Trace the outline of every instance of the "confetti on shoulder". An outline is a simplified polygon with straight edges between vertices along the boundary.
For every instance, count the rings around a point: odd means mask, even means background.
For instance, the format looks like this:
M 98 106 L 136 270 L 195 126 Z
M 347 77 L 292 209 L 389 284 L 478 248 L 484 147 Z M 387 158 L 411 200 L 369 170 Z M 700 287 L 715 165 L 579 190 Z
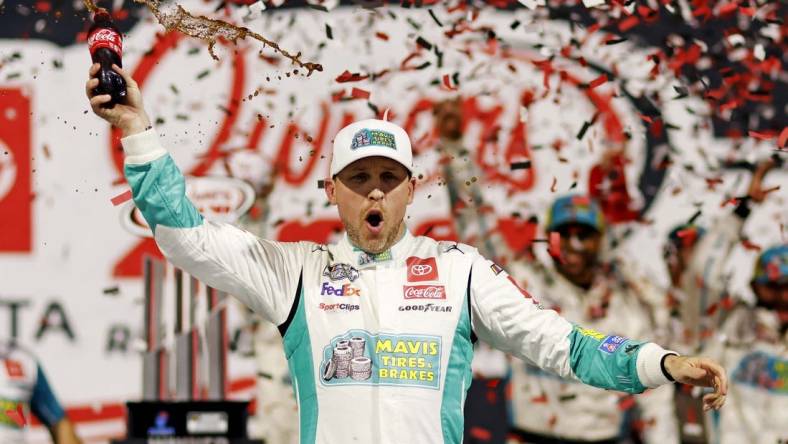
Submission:
M 126 190 L 126 191 L 116 196 L 111 199 L 113 206 L 117 206 L 122 204 L 132 199 L 132 194 L 131 190 Z

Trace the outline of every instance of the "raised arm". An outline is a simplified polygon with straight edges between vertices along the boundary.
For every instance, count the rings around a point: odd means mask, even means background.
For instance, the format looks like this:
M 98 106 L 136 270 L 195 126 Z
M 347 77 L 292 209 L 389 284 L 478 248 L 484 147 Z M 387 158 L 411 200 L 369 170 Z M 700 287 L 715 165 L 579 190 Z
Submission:
M 505 272 L 486 259 L 478 257 L 473 264 L 471 294 L 471 311 L 472 327 L 477 336 L 493 346 L 563 377 L 574 378 L 593 386 L 632 393 L 641 393 L 646 389 L 666 384 L 673 379 L 697 385 L 714 386 L 717 390 L 714 397 L 708 396 L 707 404 L 719 408 L 724 400 L 726 385 L 724 370 L 708 359 L 679 357 L 656 344 L 613 335 L 608 335 L 571 324 L 554 311 L 541 308 L 536 301 L 514 283 Z
M 109 109 L 100 106 L 109 100 L 109 95 L 92 96 L 91 91 L 97 80 L 91 79 L 87 82 L 86 91 L 94 112 L 110 123 L 119 127 L 123 133 L 122 143 L 125 155 L 125 174 L 132 191 L 134 201 L 149 225 L 159 248 L 168 260 L 210 286 L 229 293 L 277 325 L 285 321 L 294 300 L 300 273 L 309 245 L 305 243 L 280 243 L 261 239 L 230 224 L 206 222 L 187 197 L 184 177 L 160 142 L 158 136 L 150 126 L 136 82 L 122 69 L 114 67 L 124 78 L 127 85 L 127 102 Z M 91 67 L 90 76 L 94 75 L 98 65 Z

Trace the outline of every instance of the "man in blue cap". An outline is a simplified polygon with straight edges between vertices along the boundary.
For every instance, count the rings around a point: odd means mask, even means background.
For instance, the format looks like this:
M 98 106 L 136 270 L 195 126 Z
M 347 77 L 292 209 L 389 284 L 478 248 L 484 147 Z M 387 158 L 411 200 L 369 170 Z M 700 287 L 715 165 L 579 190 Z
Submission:
M 713 432 L 712 441 L 722 444 L 744 443 L 761 444 L 786 442 L 788 438 L 788 243 L 766 249 L 757 259 L 750 284 L 755 296 L 755 306 L 740 305 L 731 312 L 718 335 L 707 345 L 706 352 L 719 358 L 731 376 L 731 384 L 729 394 L 729 408 L 717 415 L 709 415 L 707 423 Z
M 545 307 L 557 310 L 570 321 L 623 336 L 641 336 L 654 337 L 655 333 L 667 320 L 667 313 L 661 301 L 662 294 L 642 278 L 635 278 L 630 270 L 621 263 L 605 261 L 602 254 L 605 234 L 605 219 L 596 201 L 586 196 L 574 194 L 557 198 L 549 211 L 545 230 L 560 234 L 560 248 L 551 247 L 552 264 L 518 262 L 510 265 L 513 275 L 525 278 L 528 291 L 536 295 Z M 549 375 L 524 362 L 515 361 L 512 365 L 512 400 L 515 431 L 525 442 L 598 443 L 613 443 L 631 432 L 627 415 L 630 406 L 637 405 L 642 416 L 644 443 L 678 443 L 678 430 L 673 408 L 671 387 L 663 387 L 633 399 L 617 393 L 582 386 Z

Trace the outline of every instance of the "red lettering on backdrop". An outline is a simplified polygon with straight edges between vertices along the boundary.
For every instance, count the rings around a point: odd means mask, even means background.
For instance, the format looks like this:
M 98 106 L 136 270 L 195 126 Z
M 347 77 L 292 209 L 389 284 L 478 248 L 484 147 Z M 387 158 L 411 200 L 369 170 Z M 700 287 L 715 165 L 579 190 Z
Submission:
M 201 161 L 185 174 L 196 176 L 203 176 L 214 162 L 222 157 L 220 149 L 229 138 L 238 116 L 238 109 L 243 91 L 245 80 L 245 61 L 242 50 L 233 52 L 233 76 L 231 82 L 231 92 L 225 106 L 227 110 L 217 133 L 205 154 L 201 157 Z M 146 80 L 167 53 L 175 48 L 182 35 L 175 32 L 170 32 L 159 36 L 151 52 L 141 59 L 139 64 L 131 74 L 142 90 Z M 147 238 L 137 243 L 132 249 L 116 263 L 113 269 L 113 276 L 120 277 L 136 277 L 142 275 L 142 257 L 146 254 L 162 257 L 153 239 Z M 120 131 L 116 128 L 112 128 L 110 144 L 116 169 L 122 176 L 123 166 L 123 156 L 120 141 Z
M 32 248 L 32 200 L 33 196 L 31 186 L 31 148 L 30 99 L 19 88 L 0 89 L 0 253 L 11 253 L 30 252 Z

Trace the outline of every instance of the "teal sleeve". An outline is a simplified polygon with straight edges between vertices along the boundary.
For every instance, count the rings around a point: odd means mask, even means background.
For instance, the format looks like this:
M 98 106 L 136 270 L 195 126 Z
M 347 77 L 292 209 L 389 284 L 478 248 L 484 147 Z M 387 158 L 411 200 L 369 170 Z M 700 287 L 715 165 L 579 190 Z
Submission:
M 575 375 L 583 382 L 596 387 L 632 393 L 642 393 L 646 388 L 641 382 L 638 376 L 637 365 L 637 359 L 639 350 L 646 342 L 635 341 L 625 337 L 614 335 L 607 335 L 575 325 L 569 335 L 570 347 L 570 366 Z
M 157 225 L 161 225 L 175 228 L 191 228 L 201 225 L 204 220 L 192 203 L 186 196 L 186 189 L 184 177 L 169 154 L 147 163 L 141 164 L 126 165 L 124 170 L 127 181 L 131 187 L 133 200 L 154 233 Z

